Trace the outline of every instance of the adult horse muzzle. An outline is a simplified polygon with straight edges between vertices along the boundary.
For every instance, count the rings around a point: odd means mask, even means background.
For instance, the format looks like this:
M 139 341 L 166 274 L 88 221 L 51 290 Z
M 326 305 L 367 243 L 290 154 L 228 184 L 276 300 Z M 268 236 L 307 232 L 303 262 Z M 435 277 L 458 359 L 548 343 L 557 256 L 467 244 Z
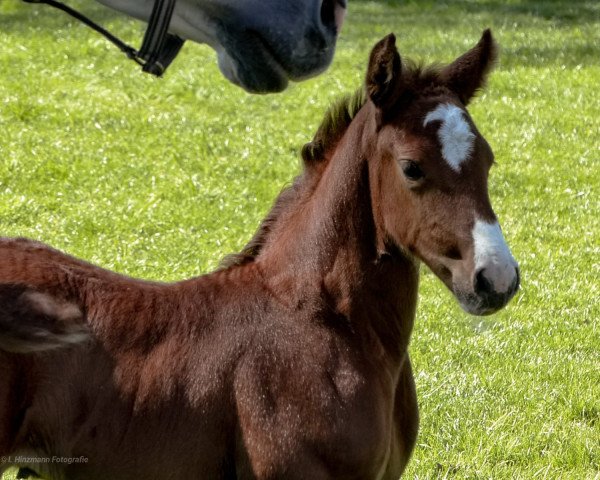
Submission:
M 347 4 L 346 0 L 322 0 L 315 9 L 306 14 L 303 20 L 292 23 L 285 29 L 274 29 L 269 26 L 270 18 L 254 12 L 254 17 L 228 15 L 226 21 L 218 22 L 216 30 L 218 62 L 221 73 L 233 83 L 252 93 L 269 93 L 283 91 L 287 86 L 289 81 L 301 81 L 319 74 L 327 68 L 333 59 L 337 36 L 343 25 Z M 286 11 L 284 16 L 289 17 L 290 13 Z
M 261 0 L 222 0 L 201 11 L 196 0 L 171 0 L 154 0 L 152 11 L 126 5 L 119 1 L 99 0 L 103 4 L 137 18 L 149 22 L 141 48 L 137 50 L 124 42 L 79 12 L 57 0 L 22 0 L 29 3 L 43 3 L 62 10 L 101 34 L 142 67 L 143 71 L 159 76 L 163 74 L 181 48 L 185 39 L 208 44 L 218 52 L 220 70 L 231 81 L 252 93 L 264 93 L 282 91 L 287 85 L 289 80 L 300 81 L 318 74 L 328 67 L 333 57 L 337 36 L 342 26 L 346 11 L 346 0 L 305 0 L 303 6 L 277 0 L 272 0 L 268 3 Z

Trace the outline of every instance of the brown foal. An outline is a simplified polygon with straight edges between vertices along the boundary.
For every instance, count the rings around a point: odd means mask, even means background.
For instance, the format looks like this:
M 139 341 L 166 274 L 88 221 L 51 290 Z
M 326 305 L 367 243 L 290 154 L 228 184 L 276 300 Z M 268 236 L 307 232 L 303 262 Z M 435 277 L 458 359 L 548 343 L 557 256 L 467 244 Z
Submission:
M 0 242 L 0 455 L 8 460 L 0 470 L 14 464 L 32 469 L 51 480 L 252 479 L 397 479 L 405 467 L 415 443 L 418 426 L 416 393 L 407 349 L 415 315 L 420 260 L 449 287 L 465 310 L 475 314 L 489 314 L 505 306 L 519 286 L 518 268 L 507 247 L 488 198 L 487 179 L 494 155 L 465 108 L 483 83 L 495 60 L 496 47 L 488 30 L 476 46 L 448 66 L 422 69 L 401 60 L 392 34 L 380 41 L 371 52 L 365 89 L 332 107 L 312 142 L 303 147 L 304 172 L 283 192 L 247 247 L 217 272 L 175 284 L 150 283 L 111 273 L 30 240 L 6 238 Z

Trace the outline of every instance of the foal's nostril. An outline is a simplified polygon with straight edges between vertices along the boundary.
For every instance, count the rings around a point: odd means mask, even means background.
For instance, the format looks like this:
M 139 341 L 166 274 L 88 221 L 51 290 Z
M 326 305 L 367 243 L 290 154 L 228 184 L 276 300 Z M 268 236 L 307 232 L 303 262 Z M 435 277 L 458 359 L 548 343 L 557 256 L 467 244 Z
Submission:
M 517 291 L 520 287 L 520 272 L 518 267 L 516 267 L 516 277 L 513 285 L 511 289 L 512 294 L 513 293 Z
M 487 279 L 484 274 L 485 270 L 482 268 L 477 271 L 475 276 L 474 283 L 474 290 L 476 294 L 480 296 L 483 295 L 487 295 L 494 292 L 492 284 Z
M 462 255 L 460 251 L 456 246 L 452 246 L 445 252 L 445 256 L 450 259 L 455 260 L 460 260 L 462 259 Z

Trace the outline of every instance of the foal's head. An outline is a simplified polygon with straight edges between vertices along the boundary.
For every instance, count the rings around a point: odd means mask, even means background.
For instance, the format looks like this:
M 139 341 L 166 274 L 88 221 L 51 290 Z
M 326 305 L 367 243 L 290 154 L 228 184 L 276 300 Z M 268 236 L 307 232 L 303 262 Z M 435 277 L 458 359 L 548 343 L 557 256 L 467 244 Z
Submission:
M 369 155 L 372 196 L 381 247 L 390 242 L 422 259 L 451 290 L 465 310 L 474 314 L 490 314 L 505 306 L 519 288 L 518 267 L 506 244 L 488 196 L 487 179 L 494 159 L 490 146 L 478 131 L 465 107 L 482 85 L 496 58 L 496 45 L 488 29 L 475 47 L 445 67 L 425 70 L 404 65 L 396 49 L 394 36 L 390 35 L 379 42 L 371 53 L 366 82 L 371 121 L 363 140 Z

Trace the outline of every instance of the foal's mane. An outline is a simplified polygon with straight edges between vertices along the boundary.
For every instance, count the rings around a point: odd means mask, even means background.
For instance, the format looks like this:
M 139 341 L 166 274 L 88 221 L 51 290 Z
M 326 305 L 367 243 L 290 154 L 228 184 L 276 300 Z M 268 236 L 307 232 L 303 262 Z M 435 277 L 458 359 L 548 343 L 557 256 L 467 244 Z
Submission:
M 285 211 L 292 205 L 297 203 L 299 199 L 304 198 L 312 192 L 318 183 L 335 147 L 358 112 L 366 102 L 366 96 L 362 87 L 353 94 L 345 96 L 335 101 L 328 109 L 312 141 L 304 145 L 301 151 L 303 163 L 303 172 L 295 178 L 291 185 L 283 189 L 276 199 L 270 211 L 264 219 L 251 239 L 240 252 L 228 255 L 221 261 L 220 268 L 225 269 L 233 266 L 246 264 L 252 262 L 258 255 L 265 244 L 268 236 L 274 225 Z
M 343 96 L 332 104 L 327 111 L 312 141 L 304 145 L 301 151 L 304 169 L 302 173 L 296 177 L 291 185 L 283 189 L 276 199 L 270 211 L 263 220 L 252 238 L 239 253 L 230 254 L 223 259 L 220 265 L 221 270 L 234 266 L 251 263 L 259 254 L 274 226 L 285 212 L 289 210 L 291 206 L 308 197 L 315 189 L 336 146 L 360 110 L 366 104 L 367 96 L 363 86 L 353 94 Z M 410 61 L 402 60 L 402 72 L 405 89 L 404 100 L 398 103 L 408 102 L 420 94 L 431 94 L 439 88 L 438 82 L 441 66 L 437 65 L 423 66 Z
M 344 96 L 336 100 L 328 109 L 312 141 L 304 145 L 301 152 L 305 169 L 310 168 L 311 164 L 315 162 L 321 162 L 328 159 L 328 155 L 337 144 L 358 112 L 366 102 L 366 96 L 364 88 L 360 88 L 353 94 Z

